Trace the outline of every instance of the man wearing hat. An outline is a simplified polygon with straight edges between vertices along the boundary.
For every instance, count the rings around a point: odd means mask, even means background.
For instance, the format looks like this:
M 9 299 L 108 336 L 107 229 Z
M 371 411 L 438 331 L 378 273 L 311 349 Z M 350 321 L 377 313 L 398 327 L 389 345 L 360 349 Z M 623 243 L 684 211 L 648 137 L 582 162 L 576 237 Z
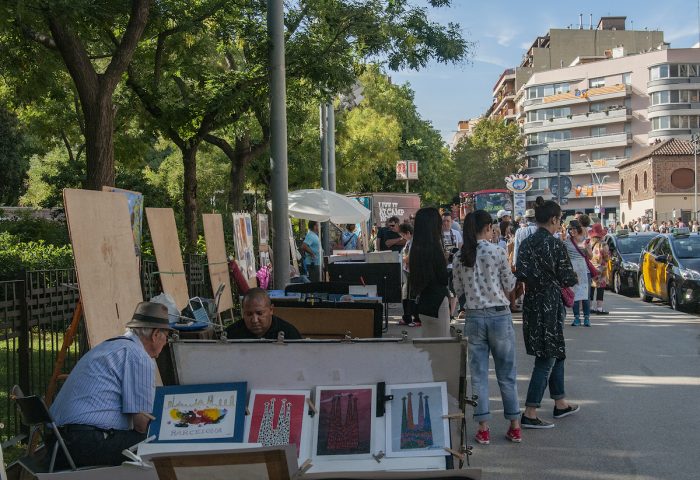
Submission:
M 50 411 L 77 466 L 106 465 L 120 465 L 125 459 L 121 451 L 145 439 L 154 401 L 155 389 L 155 363 L 152 359 L 157 357 L 167 342 L 170 329 L 167 308 L 161 304 L 142 302 L 137 305 L 133 318 L 127 324 L 127 331 L 124 335 L 107 340 L 94 347 L 79 360 L 51 406 Z M 67 463 L 59 452 L 58 465 Z

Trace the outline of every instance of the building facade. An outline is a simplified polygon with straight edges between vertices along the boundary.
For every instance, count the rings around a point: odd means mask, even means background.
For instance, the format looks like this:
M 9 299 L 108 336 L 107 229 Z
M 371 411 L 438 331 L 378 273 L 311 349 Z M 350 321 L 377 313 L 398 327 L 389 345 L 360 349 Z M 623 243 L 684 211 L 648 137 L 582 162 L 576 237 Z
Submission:
M 686 223 L 692 218 L 696 203 L 694 186 L 695 164 L 694 146 L 690 141 L 671 138 L 641 149 L 634 157 L 619 164 L 619 171 L 621 195 L 620 202 L 620 221 L 626 223 L 642 217 L 659 222 L 672 221 L 676 218 L 682 218 Z
M 620 200 L 623 195 L 618 170 L 619 164 L 635 157 L 639 151 L 651 143 L 672 138 L 689 138 L 700 126 L 700 49 L 668 49 L 661 43 L 658 50 L 635 54 L 618 47 L 610 57 L 593 61 L 578 58 L 568 67 L 534 73 L 518 93 L 519 118 L 526 141 L 527 173 L 535 178 L 534 188 L 528 193 L 528 201 L 539 195 L 552 195 L 551 186 L 556 173 L 550 172 L 549 153 L 558 150 L 571 151 L 571 170 L 563 175 L 570 180 L 572 188 L 563 201 L 565 209 L 598 213 L 601 206 L 607 220 L 620 220 Z

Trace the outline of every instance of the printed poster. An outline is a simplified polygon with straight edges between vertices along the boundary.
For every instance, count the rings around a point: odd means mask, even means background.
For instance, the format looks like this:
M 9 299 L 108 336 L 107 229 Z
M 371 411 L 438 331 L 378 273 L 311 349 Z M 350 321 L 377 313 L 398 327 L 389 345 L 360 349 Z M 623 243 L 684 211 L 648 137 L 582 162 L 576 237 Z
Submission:
M 375 406 L 376 386 L 372 385 L 364 386 L 316 387 L 315 400 L 318 414 L 314 416 L 313 457 L 322 457 L 326 459 L 351 459 L 372 458 L 374 443 L 373 429 L 376 410 Z
M 310 390 L 252 390 L 250 397 L 248 409 L 250 413 L 247 417 L 245 438 L 248 443 L 260 443 L 265 446 L 295 445 L 297 457 L 304 460 L 309 457 L 308 447 L 310 443 L 312 420 L 308 413 L 309 408 L 307 401 L 310 397 Z
M 156 442 L 239 442 L 243 441 L 245 409 L 246 382 L 219 384 L 170 386 L 156 388 L 154 411 L 155 420 L 150 423 L 148 435 L 156 435 Z
M 441 418 L 448 413 L 446 382 L 412 384 L 387 385 L 386 394 L 394 399 L 386 403 L 386 421 L 387 457 L 443 456 L 445 447 L 450 448 L 449 420 Z

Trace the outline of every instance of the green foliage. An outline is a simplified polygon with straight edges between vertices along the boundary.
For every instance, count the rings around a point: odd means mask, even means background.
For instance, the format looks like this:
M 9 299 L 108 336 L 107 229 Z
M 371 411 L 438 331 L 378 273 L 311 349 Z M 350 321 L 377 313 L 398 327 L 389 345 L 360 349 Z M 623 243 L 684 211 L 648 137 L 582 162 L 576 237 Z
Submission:
M 81 188 L 85 172 L 85 161 L 71 161 L 65 150 L 60 148 L 55 148 L 42 155 L 35 155 L 31 157 L 27 183 L 27 190 L 20 200 L 20 205 L 38 207 L 46 207 L 63 206 L 62 192 L 64 188 Z
M 21 242 L 18 237 L 3 231 L 0 235 L 0 280 L 12 280 L 20 278 L 23 270 L 61 269 L 73 267 L 72 249 L 69 245 L 59 246 L 48 244 L 42 240 L 26 242 Z
M 29 166 L 27 161 L 25 140 L 19 130 L 17 117 L 0 104 L 0 205 L 15 205 L 22 194 L 24 178 Z
M 42 218 L 34 218 L 29 215 L 24 215 L 16 220 L 0 220 L 0 232 L 5 232 L 15 238 L 20 242 L 42 241 L 49 245 L 59 246 L 63 246 L 70 243 L 67 226 L 65 222 L 46 219 Z
M 522 154 L 524 146 L 517 124 L 513 123 L 506 124 L 502 120 L 494 119 L 483 119 L 476 125 L 473 135 L 462 139 L 452 152 L 452 158 L 460 173 L 459 180 L 461 191 L 473 191 L 494 188 L 504 188 L 504 178 L 508 175 L 518 172 L 523 165 Z

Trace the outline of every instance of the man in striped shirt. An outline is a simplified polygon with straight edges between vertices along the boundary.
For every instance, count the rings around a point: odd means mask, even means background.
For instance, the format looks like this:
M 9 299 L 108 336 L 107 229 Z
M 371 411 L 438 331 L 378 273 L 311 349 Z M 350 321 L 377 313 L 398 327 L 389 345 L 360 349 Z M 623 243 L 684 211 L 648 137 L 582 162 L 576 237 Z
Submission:
M 167 309 L 164 305 L 148 302 L 140 302 L 124 335 L 107 340 L 96 346 L 80 359 L 60 391 L 50 409 L 76 466 L 105 465 L 120 465 L 124 459 L 121 451 L 145 439 L 155 394 L 155 363 L 152 359 L 157 357 L 166 343 L 170 329 Z M 65 458 L 59 464 L 65 465 Z

